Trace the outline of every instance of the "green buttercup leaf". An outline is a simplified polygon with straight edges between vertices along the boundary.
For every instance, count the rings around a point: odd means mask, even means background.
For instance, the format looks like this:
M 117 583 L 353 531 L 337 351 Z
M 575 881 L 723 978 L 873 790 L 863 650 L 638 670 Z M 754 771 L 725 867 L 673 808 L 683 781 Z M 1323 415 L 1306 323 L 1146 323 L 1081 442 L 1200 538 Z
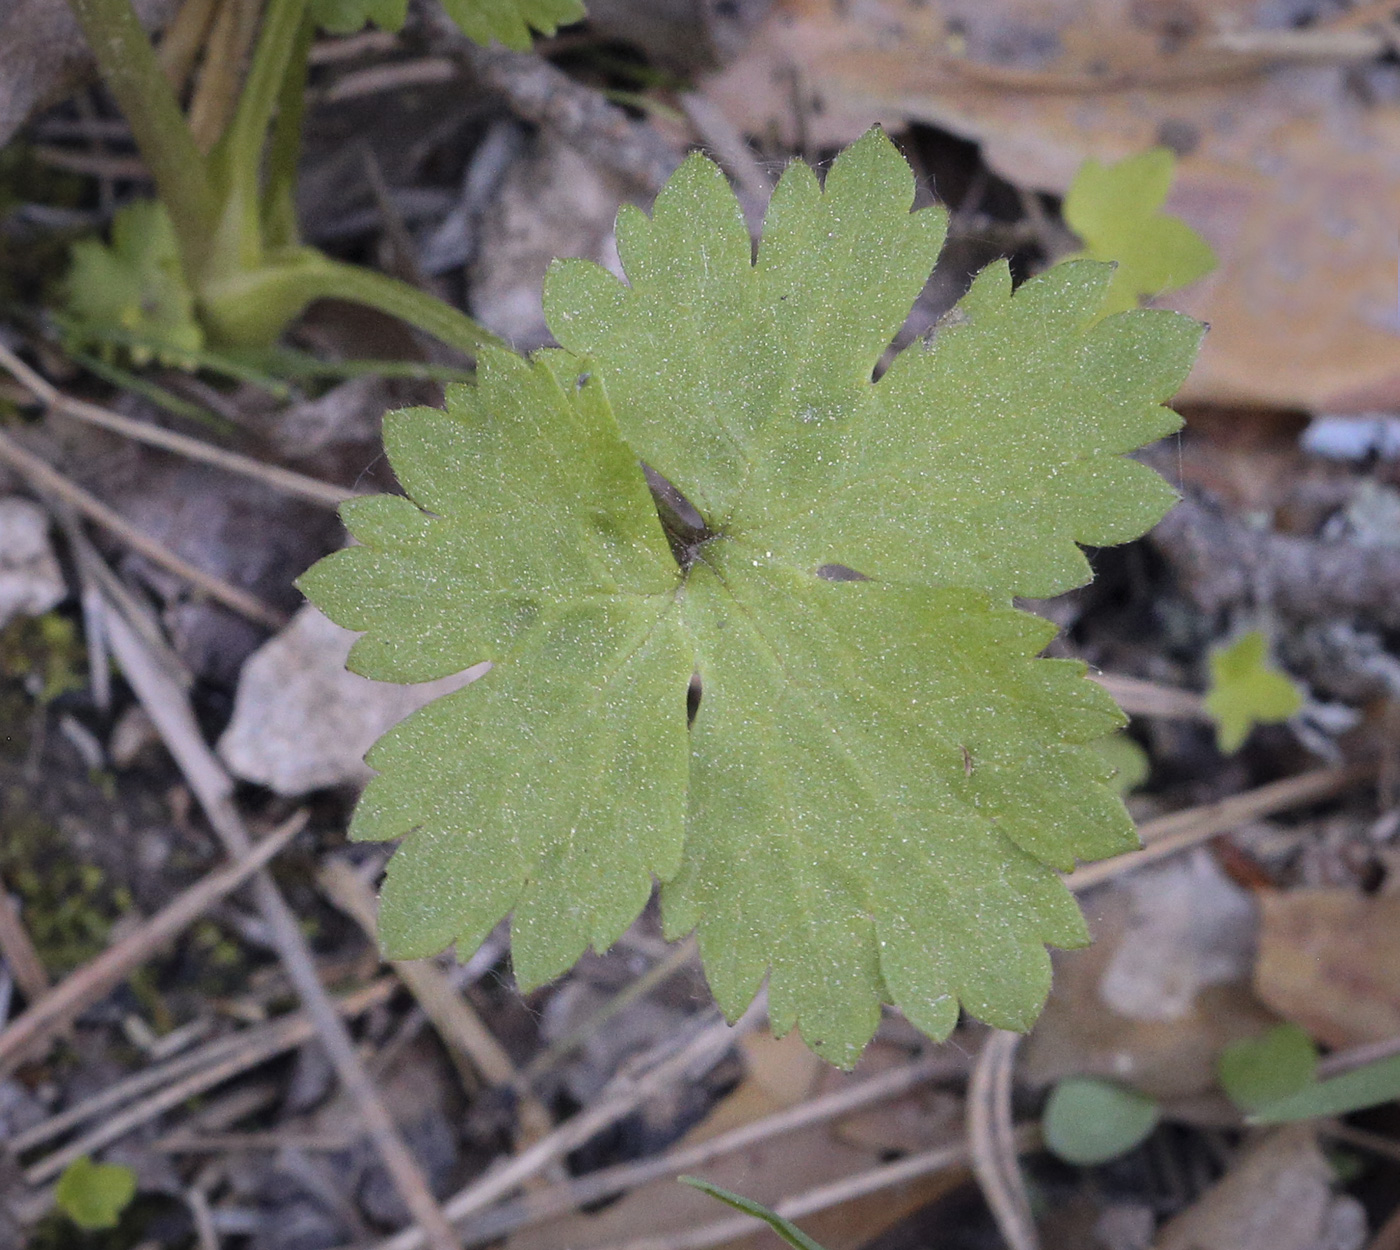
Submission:
M 91 1231 L 114 1228 L 118 1225 L 121 1215 L 136 1194 L 136 1178 L 132 1169 L 123 1165 L 94 1163 L 88 1156 L 80 1156 L 67 1166 L 57 1182 L 54 1196 L 57 1207 L 81 1228 Z
M 1063 201 L 1064 221 L 1083 239 L 1087 258 L 1116 262 L 1117 269 L 1107 292 L 1103 312 L 1107 314 L 1135 307 L 1139 300 L 1186 286 L 1215 269 L 1218 260 L 1207 242 L 1183 220 L 1160 211 L 1169 192 L 1175 168 L 1175 156 L 1169 148 L 1158 147 L 1107 166 L 1091 158 L 1080 168 Z
M 496 41 L 519 50 L 528 50 L 533 32 L 552 36 L 559 27 L 582 19 L 584 14 L 583 0 L 442 0 L 444 9 L 463 32 L 476 42 L 484 45 Z M 352 34 L 369 22 L 388 31 L 400 31 L 406 18 L 408 0 L 312 0 L 311 13 L 317 26 L 333 34 Z
M 117 211 L 113 221 L 110 246 L 92 238 L 74 243 L 66 283 L 67 304 L 72 323 L 67 335 L 77 344 L 104 340 L 104 332 L 116 332 L 129 337 L 132 360 L 139 365 L 156 358 L 173 365 L 189 365 L 189 355 L 203 347 L 204 335 L 194 317 L 194 297 L 184 278 L 175 233 L 164 207 L 153 201 L 137 201 Z
M 1267 638 L 1261 631 L 1250 631 L 1230 645 L 1213 651 L 1209 658 L 1210 687 L 1205 699 L 1206 710 L 1215 719 L 1218 744 L 1222 752 L 1231 753 L 1240 748 L 1256 724 L 1282 723 L 1303 707 L 1303 692 L 1287 675 L 1272 665 L 1269 659 Z
M 1116 1083 L 1088 1077 L 1071 1077 L 1058 1082 L 1047 1103 L 1042 1124 L 1045 1145 L 1055 1154 L 1068 1162 L 1088 1166 L 1105 1163 L 1130 1151 L 1146 1139 L 1158 1122 L 1160 1111 L 1155 1101 L 1143 1094 Z
M 353 819 L 356 838 L 407 838 L 390 866 L 380 913 L 385 947 L 402 956 L 473 947 L 508 912 L 519 980 L 536 985 L 622 934 L 660 879 L 667 932 L 697 930 L 710 986 L 732 1018 L 768 978 L 771 1021 L 842 1065 L 854 1062 L 888 1000 L 935 1037 L 947 1034 L 961 1005 L 998 1027 L 1028 1027 L 1049 988 L 1046 945 L 1086 942 L 1084 922 L 1055 870 L 1133 847 L 1136 836 L 1093 743 L 1123 719 L 1079 663 L 1037 659 L 1054 627 L 1011 607 L 1012 595 L 1052 595 L 1089 578 L 1081 548 L 1139 535 L 1174 499 L 1164 482 L 1121 454 L 1178 426 L 1163 406 L 1194 360 L 1201 327 L 1170 312 L 1097 317 L 1110 269 L 1088 261 L 1059 267 L 1013 291 L 1004 264 L 985 271 L 935 340 L 906 349 L 876 383 L 871 375 L 936 261 L 946 216 L 937 208 L 912 213 L 913 174 L 878 130 L 839 157 L 822 187 L 807 165 L 793 163 L 775 191 L 756 263 L 738 202 L 713 163 L 692 156 L 659 196 L 652 218 L 624 210 L 618 241 L 629 284 L 584 261 L 557 264 L 545 291 L 552 329 L 564 348 L 526 360 L 485 351 L 478 386 L 451 390 L 447 410 L 391 414 L 385 444 L 408 498 L 357 499 L 344 514 L 360 545 L 331 556 L 303 579 L 308 594 L 342 625 L 365 632 L 349 663 L 371 678 L 419 682 L 491 659 L 489 675 L 395 727 L 369 755 L 377 775 Z
M 559 27 L 581 20 L 585 14 L 583 0 L 442 0 L 443 8 L 463 32 L 474 41 L 484 45 L 496 41 L 518 50 L 526 50 L 530 47 L 532 31 L 546 36 L 553 35 Z
M 1296 1025 L 1284 1024 L 1270 1030 L 1260 1037 L 1239 1040 L 1227 1046 L 1218 1060 L 1218 1073 L 1221 1086 L 1229 1098 L 1244 1111 L 1253 1111 L 1292 1096 L 1314 1083 L 1318 1057 L 1317 1049 L 1309 1035 Z
M 310 8 L 312 20 L 317 27 L 335 35 L 347 35 L 355 33 L 371 22 L 380 29 L 397 32 L 402 28 L 407 14 L 407 0 L 312 0 Z

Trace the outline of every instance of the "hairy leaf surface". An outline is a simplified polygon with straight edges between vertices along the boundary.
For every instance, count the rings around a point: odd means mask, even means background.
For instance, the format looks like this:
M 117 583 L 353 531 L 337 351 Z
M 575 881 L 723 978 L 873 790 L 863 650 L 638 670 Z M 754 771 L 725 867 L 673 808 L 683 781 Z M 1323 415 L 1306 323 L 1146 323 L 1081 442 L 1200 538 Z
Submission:
M 552 328 L 564 348 L 525 362 L 487 352 L 478 387 L 453 389 L 447 410 L 393 414 L 385 428 L 389 455 L 409 497 L 356 500 L 345 516 L 360 545 L 332 556 L 304 579 L 309 594 L 339 623 L 365 632 L 350 665 L 375 679 L 424 681 L 490 658 L 493 672 L 393 729 L 369 756 L 376 770 L 352 827 L 356 837 L 407 837 L 391 865 L 381 913 L 385 945 L 403 956 L 474 944 L 509 911 L 519 977 L 536 984 L 622 933 L 659 877 L 668 932 L 698 928 L 708 978 L 726 1013 L 740 1013 L 767 976 L 772 1019 L 838 1063 L 853 1063 L 889 1000 L 936 1037 L 948 1033 L 961 1005 L 998 1026 L 1027 1027 L 1049 987 L 1046 945 L 1087 941 L 1081 915 L 1054 871 L 1134 846 L 1132 828 L 1094 743 L 1123 719 L 1079 664 L 1035 658 L 1055 630 L 1011 606 L 1012 595 L 1050 595 L 1088 580 L 1081 544 L 1120 542 L 1145 530 L 1174 498 L 1160 479 L 1121 454 L 1176 428 L 1164 407 L 1194 359 L 1200 327 L 1170 312 L 1098 318 L 1109 267 L 1086 261 L 1059 267 L 1013 291 L 1005 265 L 986 270 L 930 344 L 914 343 L 871 381 L 938 255 L 945 214 L 913 211 L 912 172 L 878 130 L 840 156 L 822 186 L 805 164 L 790 165 L 774 195 L 756 262 L 738 204 L 715 165 L 692 156 L 658 198 L 652 218 L 624 210 L 618 239 L 628 283 L 581 261 L 556 265 L 545 292 Z M 662 528 L 641 464 L 681 490 L 704 526 Z M 691 674 L 699 676 L 699 708 L 686 724 Z

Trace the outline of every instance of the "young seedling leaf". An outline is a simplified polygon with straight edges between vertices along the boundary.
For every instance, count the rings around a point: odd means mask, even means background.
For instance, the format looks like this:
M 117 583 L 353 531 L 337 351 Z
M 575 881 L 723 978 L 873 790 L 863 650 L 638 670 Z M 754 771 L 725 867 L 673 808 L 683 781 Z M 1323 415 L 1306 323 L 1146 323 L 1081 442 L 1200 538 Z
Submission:
M 131 1168 L 122 1165 L 94 1163 L 88 1156 L 80 1156 L 67 1166 L 57 1182 L 54 1196 L 57 1207 L 82 1229 L 92 1231 L 114 1228 L 136 1193 L 136 1177 Z
M 1232 753 L 1241 747 L 1255 725 L 1284 722 L 1303 706 L 1303 692 L 1287 675 L 1272 665 L 1269 659 L 1267 637 L 1260 631 L 1250 631 L 1228 646 L 1214 650 L 1209 658 L 1210 687 L 1205 700 L 1206 709 L 1216 722 L 1217 742 L 1222 752 Z
M 1116 543 L 1143 532 L 1174 499 L 1162 480 L 1121 454 L 1177 428 L 1165 407 L 1194 359 L 1201 327 L 1171 312 L 1097 316 L 1109 269 L 1089 261 L 1059 267 L 1013 291 L 1005 264 L 980 274 L 948 328 L 902 353 L 877 383 L 871 374 L 932 268 L 943 236 L 942 210 L 912 211 L 913 173 L 878 130 L 839 157 L 822 187 L 807 165 L 791 164 L 775 191 L 756 263 L 738 202 L 714 164 L 692 156 L 659 196 L 652 219 L 624 210 L 618 240 L 629 284 L 584 261 L 556 265 L 545 292 L 552 329 L 565 348 L 526 361 L 486 350 L 478 386 L 451 390 L 447 410 L 392 414 L 385 424 L 388 454 L 409 497 L 356 500 L 344 514 L 360 545 L 331 556 L 303 579 L 308 594 L 342 625 L 364 632 L 350 666 L 379 680 L 424 681 L 491 659 L 491 674 L 396 726 L 369 755 L 377 771 L 352 824 L 356 838 L 407 838 L 391 865 L 380 912 L 384 945 L 400 956 L 474 947 L 505 913 L 513 912 L 513 961 L 523 985 L 538 984 L 621 935 L 660 878 L 668 933 L 697 929 L 710 984 L 726 1014 L 740 1014 L 767 976 L 771 1019 L 837 1063 L 853 1063 L 889 1000 L 935 1037 L 951 1030 L 960 1004 L 999 1027 L 1028 1027 L 1049 988 L 1047 944 L 1086 942 L 1084 922 L 1055 870 L 1133 847 L 1136 836 L 1093 743 L 1123 719 L 1078 663 L 1037 659 L 1054 627 L 1010 607 L 1012 595 L 1052 595 L 1089 578 L 1079 543 Z M 640 460 L 669 504 L 664 528 Z M 688 727 L 686 701 L 696 674 L 700 699 Z
M 114 216 L 110 246 L 96 239 L 83 239 L 73 245 L 66 283 L 67 308 L 71 319 L 70 336 L 80 345 L 93 341 L 103 344 L 109 330 L 129 337 L 131 358 L 138 366 L 156 358 L 171 365 L 187 366 L 190 353 L 201 349 L 205 338 L 194 316 L 194 297 L 184 277 L 176 237 L 166 210 L 156 201 L 137 201 L 119 210 Z
M 1064 221 L 1084 240 L 1086 257 L 1117 263 L 1117 269 L 1108 290 L 1103 310 L 1105 315 L 1135 307 L 1139 300 L 1189 285 L 1214 269 L 1218 261 L 1208 243 L 1184 221 L 1161 211 L 1173 178 L 1176 158 L 1169 148 L 1158 147 L 1106 167 L 1091 158 L 1080 168 L 1063 201 Z
M 1218 1074 L 1221 1086 L 1229 1098 L 1243 1110 L 1251 1112 L 1290 1097 L 1314 1083 L 1318 1057 L 1317 1049 L 1308 1034 L 1294 1024 L 1283 1024 L 1270 1030 L 1260 1037 L 1240 1040 L 1227 1045 L 1218 1060 Z
M 1042 1125 L 1046 1146 L 1055 1154 L 1068 1162 L 1086 1166 L 1101 1164 L 1123 1155 L 1141 1143 L 1155 1128 L 1161 1113 L 1156 1102 L 1142 1093 L 1112 1082 L 1086 1077 L 1068 1077 L 1057 1084 L 1046 1105 Z
M 762 1204 L 693 1176 L 678 1176 L 677 1180 L 697 1189 L 743 1213 L 762 1220 L 784 1241 L 794 1250 L 823 1250 L 823 1247 L 794 1224 Z
M 1287 1097 L 1258 1107 L 1249 1117 L 1250 1124 L 1274 1124 L 1323 1117 L 1341 1116 L 1400 1099 L 1400 1056 L 1390 1056 L 1325 1081 L 1309 1084 Z

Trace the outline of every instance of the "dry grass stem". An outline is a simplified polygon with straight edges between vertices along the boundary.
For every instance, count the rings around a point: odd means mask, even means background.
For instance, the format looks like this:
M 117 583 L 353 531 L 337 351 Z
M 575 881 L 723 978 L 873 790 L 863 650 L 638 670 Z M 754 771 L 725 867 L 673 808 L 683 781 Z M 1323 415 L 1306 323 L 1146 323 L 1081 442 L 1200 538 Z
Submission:
M 114 988 L 162 946 L 262 868 L 305 826 L 306 813 L 298 813 L 273 833 L 245 851 L 234 864 L 206 875 L 154 916 L 148 919 L 37 1001 L 0 1034 L 0 1072 L 7 1071 Z
M 393 91 L 408 87 L 433 85 L 452 81 L 461 74 L 460 66 L 448 57 L 423 57 L 412 60 L 388 63 L 346 73 L 315 98 L 326 103 L 337 103 L 369 95 Z
M 515 1064 L 466 999 L 453 986 L 448 976 L 427 960 L 391 961 L 391 965 L 436 1029 L 451 1057 L 470 1083 L 469 1088 L 479 1087 L 478 1074 L 489 1086 L 512 1085 L 519 1076 Z M 343 859 L 332 859 L 324 865 L 317 879 L 328 899 L 355 921 L 372 943 L 377 942 L 377 905 L 372 890 Z
M 0 363 L 41 405 L 65 415 L 138 441 L 260 482 L 278 491 L 333 510 L 356 493 L 276 465 L 270 465 L 248 456 L 226 450 L 147 422 L 135 420 L 101 406 L 69 396 L 54 387 L 1 343 Z
M 927 1082 L 962 1075 L 967 1070 L 964 1056 L 949 1047 L 934 1054 L 869 1078 L 825 1096 L 816 1098 L 705 1140 L 650 1159 L 605 1168 L 491 1210 L 459 1230 L 464 1247 L 485 1244 L 514 1231 L 572 1213 L 580 1207 L 610 1198 L 662 1177 L 673 1176 L 783 1134 L 838 1118 L 861 1108 L 902 1095 Z
M 739 1037 L 766 1020 L 766 995 L 761 995 L 732 1027 L 721 1019 L 704 1026 L 676 1051 L 669 1042 L 630 1065 L 605 1088 L 598 1101 L 456 1194 L 443 1206 L 448 1218 L 457 1224 L 517 1189 L 550 1165 L 614 1124 L 681 1079 L 692 1079 L 717 1063 Z M 413 1228 L 377 1244 L 374 1250 L 418 1250 L 424 1243 L 421 1231 Z M 658 1052 L 669 1052 L 668 1057 L 658 1058 Z
M 556 1066 L 596 1034 L 624 1008 L 650 992 L 693 961 L 698 956 L 698 944 L 692 935 L 679 944 L 662 959 L 612 997 L 595 1012 L 531 1059 L 520 1074 L 522 1087 L 526 1087 Z
M 1002 1236 L 1012 1250 L 1039 1250 L 1040 1243 L 1018 1159 L 1018 1150 L 1012 1120 L 1011 1100 L 1014 1059 L 1022 1035 L 997 1029 L 988 1035 L 974 1065 L 966 1104 L 968 1147 L 974 1172 Z
M 12 901 L 3 881 L 0 879 L 0 952 L 21 991 L 31 1005 L 47 993 L 51 983 L 47 972 L 24 926 L 17 908 Z
M 103 527 L 140 554 L 185 580 L 210 597 L 250 620 L 273 629 L 280 629 L 289 619 L 287 615 L 265 603 L 256 596 L 200 569 L 139 530 L 114 510 L 72 482 L 39 457 L 20 446 L 4 433 L 0 433 L 0 458 L 10 463 L 41 493 L 54 496 Z
M 1144 849 L 1076 869 L 1064 879 L 1071 890 L 1081 891 L 1197 845 L 1252 820 L 1330 798 L 1374 777 L 1376 769 L 1374 764 L 1354 764 L 1316 770 L 1259 787 L 1225 799 L 1148 821 L 1138 829 Z
M 305 1012 L 294 1012 L 274 1021 L 219 1038 L 181 1056 L 150 1067 L 112 1085 L 11 1139 L 4 1145 L 7 1152 L 16 1156 L 55 1138 L 84 1123 L 156 1090 L 157 1099 L 165 1088 L 196 1072 L 206 1076 L 199 1093 L 250 1070 L 267 1059 L 297 1048 L 316 1036 L 315 1026 Z M 395 978 L 384 977 L 335 1001 L 338 1010 L 349 1019 L 389 1000 L 398 987 Z M 154 1118 L 163 1108 L 148 1099 L 133 1122 L 139 1124 Z
M 296 918 L 270 875 L 264 871 L 253 876 L 253 892 L 285 971 L 314 1024 L 331 1064 L 356 1106 L 395 1187 L 418 1226 L 411 1231 L 436 1250 L 456 1249 L 456 1242 L 442 1212 L 363 1063 L 342 1018 L 319 979 L 311 950 Z M 232 854 L 245 855 L 250 845 L 249 834 L 233 801 L 233 781 L 202 736 L 188 698 L 120 613 L 108 605 L 105 623 L 115 657 L 205 813 L 211 827 Z

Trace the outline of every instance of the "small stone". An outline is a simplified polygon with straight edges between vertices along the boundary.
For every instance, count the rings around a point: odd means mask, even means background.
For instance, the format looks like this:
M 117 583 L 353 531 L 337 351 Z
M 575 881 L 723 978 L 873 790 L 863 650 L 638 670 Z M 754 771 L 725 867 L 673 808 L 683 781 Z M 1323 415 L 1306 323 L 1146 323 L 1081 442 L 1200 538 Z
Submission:
M 490 667 L 486 663 L 437 681 L 408 685 L 374 682 L 345 670 L 345 662 L 357 635 L 334 624 L 314 607 L 305 606 L 291 623 L 247 660 L 240 677 L 232 720 L 218 744 L 218 752 L 235 775 L 289 797 L 341 784 L 363 785 L 373 774 L 363 761 L 364 754 L 383 733 L 420 707 L 475 680 Z
M 39 616 L 55 607 L 66 596 L 67 588 L 48 536 L 49 521 L 46 512 L 34 502 L 18 497 L 0 498 L 0 627 L 18 615 Z

